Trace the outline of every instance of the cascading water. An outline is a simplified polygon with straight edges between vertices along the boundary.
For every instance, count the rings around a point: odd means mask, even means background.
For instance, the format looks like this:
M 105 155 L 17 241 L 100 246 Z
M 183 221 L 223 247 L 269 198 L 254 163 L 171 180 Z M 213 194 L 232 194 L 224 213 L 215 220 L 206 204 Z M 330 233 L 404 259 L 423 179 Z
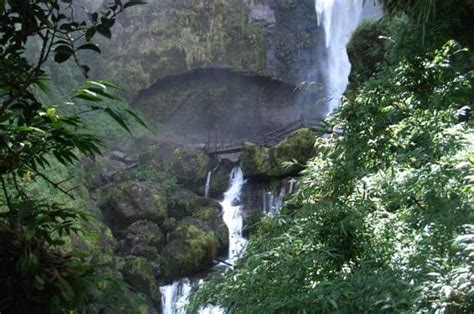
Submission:
M 220 203 L 223 209 L 223 219 L 229 230 L 229 248 L 227 261 L 231 264 L 237 259 L 239 258 L 245 248 L 248 240 L 244 238 L 242 234 L 243 223 L 242 208 L 240 197 L 242 190 L 242 188 L 245 182 L 242 170 L 238 166 L 232 170 L 230 177 L 230 187 L 224 194 L 224 199 Z
M 291 178 L 289 181 L 289 189 L 288 194 L 293 194 L 295 190 L 295 186 L 297 182 L 298 181 L 294 178 Z
M 207 175 L 205 187 L 205 197 L 207 198 L 209 197 L 209 193 L 211 180 L 212 174 L 212 170 L 210 170 Z
M 345 91 L 349 82 L 349 76 L 351 69 L 351 64 L 347 52 L 346 47 L 353 32 L 359 24 L 362 18 L 364 4 L 364 0 L 315 0 L 315 6 L 318 22 L 318 26 L 322 26 L 324 30 L 326 50 L 325 57 L 318 61 L 318 67 L 322 73 L 323 81 L 328 99 L 328 105 L 327 112 L 330 113 L 340 104 L 340 97 Z
M 284 198 L 287 194 L 286 188 L 283 184 L 278 192 L 268 192 L 264 190 L 263 193 L 263 212 L 267 215 L 275 215 L 273 214 L 279 213 L 283 206 L 283 202 Z
M 241 201 L 240 198 L 243 186 L 245 182 L 242 170 L 238 166 L 231 171 L 229 182 L 229 188 L 224 194 L 224 198 L 220 203 L 223 210 L 223 219 L 229 230 L 229 246 L 227 263 L 231 264 L 237 260 L 241 255 L 247 244 L 247 240 L 242 236 L 243 221 Z M 185 313 L 184 309 L 189 300 L 192 289 L 189 279 L 183 279 L 166 286 L 160 287 L 160 291 L 162 295 L 162 314 L 178 314 Z M 222 309 L 215 306 L 209 305 L 199 309 L 199 314 L 219 314 L 224 313 Z M 209 180 L 210 182 L 210 175 L 208 175 Z
M 162 302 L 162 313 L 166 314 L 185 313 L 185 307 L 187 303 L 189 296 L 191 292 L 191 287 L 190 283 L 188 279 L 182 279 L 184 280 L 177 281 L 170 285 L 160 287 L 160 291 L 162 296 L 161 300 Z

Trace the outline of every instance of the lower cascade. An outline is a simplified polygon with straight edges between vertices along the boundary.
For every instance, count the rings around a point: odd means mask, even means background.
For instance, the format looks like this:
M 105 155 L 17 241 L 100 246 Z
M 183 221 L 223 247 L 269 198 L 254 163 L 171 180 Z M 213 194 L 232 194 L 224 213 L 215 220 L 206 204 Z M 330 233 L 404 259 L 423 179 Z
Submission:
M 245 182 L 242 170 L 238 167 L 235 167 L 230 174 L 229 184 L 229 188 L 224 194 L 224 198 L 220 203 L 223 210 L 223 219 L 229 230 L 229 245 L 228 256 L 226 262 L 231 264 L 239 258 L 247 245 L 247 241 L 242 234 L 243 223 L 242 208 L 240 197 Z M 174 282 L 170 285 L 160 287 L 163 314 L 177 314 L 186 313 L 185 308 L 189 300 L 192 290 L 192 285 L 188 277 Z M 219 314 L 224 313 L 222 309 L 216 306 L 208 305 L 199 310 L 199 314 Z
M 273 191 L 275 192 L 267 191 L 263 190 L 263 212 L 267 215 L 273 215 L 277 213 L 279 213 L 283 206 L 284 198 L 287 194 L 285 185 L 282 185 L 282 186 L 279 191 Z
M 229 189 L 224 194 L 224 198 L 220 203 L 223 209 L 223 219 L 229 230 L 229 249 L 227 262 L 231 264 L 240 257 L 248 242 L 242 235 L 243 224 L 242 207 L 240 197 L 243 186 L 245 182 L 242 170 L 238 166 L 231 171 Z

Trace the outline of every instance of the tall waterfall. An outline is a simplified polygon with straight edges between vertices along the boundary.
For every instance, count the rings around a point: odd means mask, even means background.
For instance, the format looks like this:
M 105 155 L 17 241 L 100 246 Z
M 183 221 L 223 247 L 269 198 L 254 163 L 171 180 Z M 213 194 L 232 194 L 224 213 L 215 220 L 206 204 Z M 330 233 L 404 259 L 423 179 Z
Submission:
M 323 81 L 328 99 L 328 113 L 331 113 L 340 103 L 340 97 L 345 91 L 349 82 L 348 78 L 351 70 L 351 65 L 347 54 L 346 47 L 353 32 L 359 24 L 362 18 L 363 8 L 363 0 L 315 0 L 315 6 L 318 22 L 318 26 L 323 26 L 325 37 L 326 52 L 323 59 L 318 61 L 318 67 L 322 73 Z
M 229 248 L 227 262 L 232 264 L 239 258 L 246 246 L 248 240 L 243 237 L 242 232 L 243 224 L 242 207 L 240 198 L 243 186 L 245 182 L 242 170 L 238 166 L 231 171 L 229 182 L 229 188 L 224 194 L 224 198 L 220 203 L 223 209 L 223 219 L 229 230 Z M 174 282 L 170 285 L 160 287 L 160 291 L 162 295 L 162 314 L 178 314 L 185 313 L 185 307 L 189 300 L 192 290 L 192 286 L 189 279 L 185 278 Z M 216 306 L 209 305 L 199 309 L 199 314 L 219 314 L 224 313 L 222 309 Z M 207 177 L 210 179 L 210 175 Z

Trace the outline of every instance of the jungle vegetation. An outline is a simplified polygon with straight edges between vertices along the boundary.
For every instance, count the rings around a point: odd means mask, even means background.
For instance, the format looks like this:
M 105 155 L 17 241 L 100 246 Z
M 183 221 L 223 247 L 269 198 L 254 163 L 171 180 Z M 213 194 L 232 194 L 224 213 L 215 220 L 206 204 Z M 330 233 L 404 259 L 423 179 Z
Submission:
M 288 200 L 282 213 L 262 221 L 243 258 L 231 271 L 225 272 L 196 293 L 190 309 L 209 302 L 220 304 L 230 313 L 472 313 L 474 309 L 474 213 L 473 208 L 474 176 L 474 144 L 472 115 L 473 78 L 472 32 L 466 17 L 473 14 L 472 1 L 387 1 L 382 1 L 387 11 L 386 17 L 379 21 L 367 21 L 356 32 L 349 47 L 353 64 L 352 83 L 339 108 L 328 121 L 344 130 L 343 134 L 316 140 L 317 154 L 307 165 L 298 182 L 298 192 Z

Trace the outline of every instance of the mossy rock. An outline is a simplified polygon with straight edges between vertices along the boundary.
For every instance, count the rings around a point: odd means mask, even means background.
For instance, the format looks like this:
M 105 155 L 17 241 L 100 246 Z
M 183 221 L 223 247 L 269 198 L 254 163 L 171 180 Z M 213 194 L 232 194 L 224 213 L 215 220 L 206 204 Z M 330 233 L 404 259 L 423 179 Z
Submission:
M 128 175 L 122 173 L 120 176 L 116 176 L 121 170 L 127 167 L 125 163 L 102 156 L 97 156 L 93 159 L 89 158 L 83 158 L 82 164 L 87 174 L 84 179 L 85 184 L 89 190 L 95 190 L 105 185 L 109 182 L 113 180 L 116 182 L 120 181 Z
M 246 177 L 266 177 L 270 170 L 270 152 L 269 148 L 263 147 L 258 146 L 252 143 L 246 142 L 244 145 L 242 153 L 240 157 L 241 164 L 242 170 Z
M 172 200 L 168 205 L 169 209 L 169 215 L 173 218 L 180 220 L 187 217 L 195 218 L 205 222 L 214 232 L 218 240 L 219 247 L 227 247 L 228 243 L 228 230 L 223 220 L 222 213 L 222 209 L 219 203 L 210 199 L 199 196 L 189 190 L 183 189 L 179 189 L 174 196 Z
M 123 267 L 122 271 L 125 281 L 131 285 L 135 290 L 144 294 L 152 301 L 155 306 L 159 306 L 161 302 L 161 296 L 157 282 L 154 274 L 152 265 L 147 259 L 140 257 L 128 259 Z
M 165 238 L 159 226 L 152 222 L 144 220 L 136 221 L 125 230 L 125 238 L 120 241 L 120 250 L 122 255 L 131 255 L 144 257 L 151 261 L 159 260 L 159 254 L 164 246 Z
M 151 301 L 148 297 L 141 293 L 128 292 L 123 298 L 118 299 L 114 305 L 113 312 L 119 314 L 158 314 L 158 311 L 154 308 L 156 307 Z
M 376 72 L 378 64 L 382 62 L 388 49 L 387 46 L 389 41 L 378 39 L 382 36 L 388 36 L 387 26 L 385 20 L 369 20 L 363 22 L 354 32 L 347 47 L 348 53 L 352 66 L 350 77 L 350 85 L 351 89 L 355 89 L 369 79 L 372 74 Z
M 270 160 L 271 166 L 268 175 L 274 177 L 282 177 L 291 175 L 301 170 L 303 165 L 314 155 L 314 147 L 316 139 L 316 134 L 309 129 L 305 128 L 295 131 L 278 144 L 270 149 Z M 289 167 L 287 167 L 283 164 L 295 160 L 299 164 Z
M 231 172 L 235 165 L 234 162 L 227 159 L 223 159 L 219 164 L 217 168 L 212 172 L 210 184 L 209 189 L 209 197 L 215 199 L 222 199 L 224 192 L 228 190 L 229 184 L 229 177 Z
M 71 234 L 71 241 L 72 247 L 76 249 L 87 253 L 93 255 L 97 254 L 104 255 L 108 255 L 112 257 L 115 246 L 115 240 L 111 231 L 110 228 L 103 223 L 94 219 L 89 221 L 81 223 L 81 233 L 75 233 Z
M 198 195 L 192 191 L 187 189 L 178 189 L 173 196 L 169 199 L 168 203 L 169 211 L 169 216 L 177 219 L 178 220 L 182 219 L 187 216 L 192 216 L 194 211 L 199 208 L 215 208 L 216 210 L 220 210 L 220 205 L 216 202 Z
M 171 163 L 171 167 L 174 172 L 179 183 L 198 194 L 203 195 L 209 161 L 209 157 L 203 152 L 204 151 L 184 148 L 176 148 L 173 153 Z
M 178 228 L 168 235 L 168 243 L 164 249 L 162 255 L 164 259 L 165 276 L 169 279 L 174 279 L 192 275 L 203 271 L 207 269 L 213 264 L 213 260 L 216 256 L 219 249 L 219 242 L 214 232 L 207 223 L 201 220 L 193 218 L 185 218 L 178 223 Z
M 142 220 L 148 220 L 156 223 L 160 226 L 168 216 L 167 201 L 165 193 L 157 183 L 130 181 L 111 186 L 107 192 L 108 200 L 103 210 L 106 221 L 111 225 L 114 230 L 120 231 L 137 221 Z
M 303 166 L 314 154 L 314 146 L 316 139 L 316 134 L 306 127 L 293 132 L 278 144 L 270 148 L 265 147 L 261 147 L 251 143 L 245 143 L 241 156 L 241 167 L 246 177 L 260 179 L 267 179 L 273 177 L 283 177 L 292 175 L 302 170 Z M 283 164 L 291 161 L 298 161 L 295 165 L 288 167 Z

